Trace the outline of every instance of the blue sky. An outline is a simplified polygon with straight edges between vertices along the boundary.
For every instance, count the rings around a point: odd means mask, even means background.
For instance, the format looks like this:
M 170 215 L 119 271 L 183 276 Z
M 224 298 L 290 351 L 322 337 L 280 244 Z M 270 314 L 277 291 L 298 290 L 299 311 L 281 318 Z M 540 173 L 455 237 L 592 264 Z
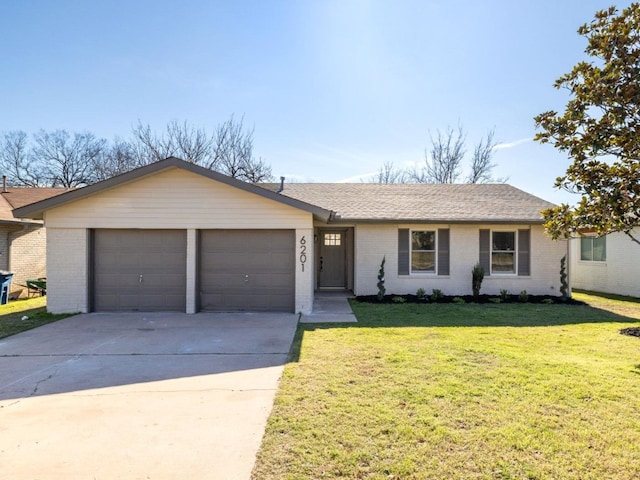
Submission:
M 500 146 L 496 151 L 494 176 L 509 177 L 509 183 L 555 203 L 576 199 L 553 188 L 554 179 L 564 172 L 570 161 L 552 147 L 531 141 L 535 133 L 534 116 L 548 109 L 562 110 L 569 96 L 552 88 L 554 80 L 585 58 L 586 41 L 576 33 L 577 28 L 611 3 L 591 0 L 388 0 L 136 1 L 0 0 L 0 131 L 23 130 L 29 133 L 44 130 L 90 131 L 103 138 L 127 137 L 138 120 L 160 130 L 172 119 L 211 129 L 231 116 L 244 117 L 245 126 L 254 127 L 254 152 L 271 163 L 275 175 L 303 181 L 355 181 L 376 171 L 386 160 L 401 166 L 423 161 L 431 132 L 462 124 L 467 132 L 468 150 L 493 127 Z

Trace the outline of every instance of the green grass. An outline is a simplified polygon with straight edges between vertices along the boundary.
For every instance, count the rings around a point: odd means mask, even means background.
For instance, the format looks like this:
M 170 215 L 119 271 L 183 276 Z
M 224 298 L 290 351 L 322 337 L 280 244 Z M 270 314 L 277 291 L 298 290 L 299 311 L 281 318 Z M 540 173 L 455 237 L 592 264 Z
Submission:
M 68 317 L 70 314 L 51 314 L 46 311 L 46 297 L 34 297 L 34 298 L 12 301 L 4 305 L 0 305 L 0 338 L 2 338 L 49 323 Z M 25 315 L 28 319 L 22 320 Z
M 640 303 L 579 294 L 574 295 L 589 306 L 513 304 L 462 305 L 414 304 L 381 305 L 352 303 L 359 324 L 300 325 L 292 351 L 292 360 L 286 367 L 253 473 L 254 480 L 293 479 L 640 479 L 640 339 L 618 334 L 619 329 L 640 324 Z

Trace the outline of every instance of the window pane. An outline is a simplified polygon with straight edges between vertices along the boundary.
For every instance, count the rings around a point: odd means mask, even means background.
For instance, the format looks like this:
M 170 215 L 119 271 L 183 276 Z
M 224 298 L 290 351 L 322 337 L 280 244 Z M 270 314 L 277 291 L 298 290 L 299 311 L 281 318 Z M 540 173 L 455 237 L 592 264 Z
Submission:
M 514 260 L 514 253 L 502 252 L 492 252 L 492 272 L 507 273 L 515 273 Z
M 601 237 L 593 239 L 593 261 L 606 261 L 606 237 Z
M 412 263 L 411 267 L 413 272 L 435 272 L 435 252 L 417 252 L 413 251 L 412 254 Z
M 515 251 L 515 232 L 493 232 L 493 250 L 508 251 Z
M 435 250 L 435 231 L 412 231 L 412 250 Z
M 592 243 L 593 239 L 590 237 L 581 237 L 581 260 L 586 261 L 592 261 Z
M 339 233 L 325 233 L 324 236 L 324 245 L 329 246 L 340 246 L 341 244 L 341 234 Z

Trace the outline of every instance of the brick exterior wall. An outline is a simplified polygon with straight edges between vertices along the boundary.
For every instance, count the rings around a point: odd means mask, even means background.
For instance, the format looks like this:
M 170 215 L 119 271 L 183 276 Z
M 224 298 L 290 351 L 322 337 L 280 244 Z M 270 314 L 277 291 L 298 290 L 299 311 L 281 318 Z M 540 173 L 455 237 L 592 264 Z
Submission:
M 382 258 L 386 256 L 385 271 L 385 286 L 388 294 L 414 294 L 418 288 L 424 288 L 428 294 L 434 289 L 441 289 L 445 295 L 471 295 L 471 270 L 479 258 L 479 228 L 488 228 L 500 230 L 515 230 L 531 227 L 531 272 L 530 276 L 502 275 L 485 276 L 480 293 L 498 295 L 501 289 L 506 289 L 514 295 L 526 290 L 529 294 L 548 295 L 560 295 L 560 260 L 567 251 L 567 242 L 553 241 L 546 236 L 542 225 L 515 225 L 511 226 L 482 224 L 470 225 L 385 225 L 365 224 L 356 226 L 355 241 L 355 253 L 356 261 L 354 294 L 359 295 L 371 295 L 377 293 L 377 276 Z M 431 275 L 398 275 L 398 228 L 427 229 L 450 228 L 450 275 L 445 276 Z
M 41 225 L 32 225 L 25 228 L 10 233 L 10 259 L 8 269 L 14 273 L 12 284 L 12 291 L 23 289 L 20 296 L 27 296 L 27 290 L 20 285 L 26 285 L 27 279 L 46 277 L 46 229 Z
M 73 313 L 80 312 L 84 313 L 88 311 L 88 234 L 85 228 L 47 228 L 47 310 L 52 313 Z

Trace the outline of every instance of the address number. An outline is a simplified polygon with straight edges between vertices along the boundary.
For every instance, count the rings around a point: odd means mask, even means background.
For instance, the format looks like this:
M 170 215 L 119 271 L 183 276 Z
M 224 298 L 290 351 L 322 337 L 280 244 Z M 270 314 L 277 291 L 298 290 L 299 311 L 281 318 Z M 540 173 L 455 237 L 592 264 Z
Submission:
M 301 266 L 301 271 L 304 272 L 305 270 L 305 264 L 307 261 L 307 251 L 306 240 L 305 236 L 302 236 L 299 241 L 299 259 Z

